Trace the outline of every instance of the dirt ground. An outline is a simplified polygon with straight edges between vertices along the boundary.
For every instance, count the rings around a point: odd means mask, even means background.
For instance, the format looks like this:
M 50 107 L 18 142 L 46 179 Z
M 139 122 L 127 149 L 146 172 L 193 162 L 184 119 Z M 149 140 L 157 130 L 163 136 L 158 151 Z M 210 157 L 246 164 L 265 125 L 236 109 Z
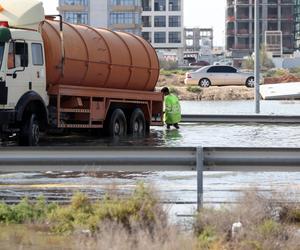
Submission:
M 184 84 L 184 80 L 185 76 L 183 75 L 167 75 L 169 76 L 160 75 L 157 87 L 158 91 L 162 87 L 167 86 L 174 92 L 178 95 L 181 100 L 246 100 L 254 98 L 254 88 L 248 88 L 244 86 L 225 86 L 217 87 L 219 86 L 214 86 L 207 88 L 202 88 L 195 86 L 189 87 Z

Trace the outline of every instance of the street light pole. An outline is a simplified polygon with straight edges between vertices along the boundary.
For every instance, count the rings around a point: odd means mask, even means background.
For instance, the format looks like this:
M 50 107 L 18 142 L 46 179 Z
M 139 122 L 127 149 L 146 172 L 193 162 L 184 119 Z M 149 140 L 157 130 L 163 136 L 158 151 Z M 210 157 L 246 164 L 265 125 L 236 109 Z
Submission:
M 255 59 L 254 64 L 255 84 L 255 111 L 257 114 L 260 113 L 260 93 L 259 89 L 260 77 L 260 54 L 259 50 L 260 44 L 260 40 L 259 21 L 259 1 L 261 0 L 254 0 L 255 2 L 255 34 L 254 38 L 255 40 L 254 45 Z

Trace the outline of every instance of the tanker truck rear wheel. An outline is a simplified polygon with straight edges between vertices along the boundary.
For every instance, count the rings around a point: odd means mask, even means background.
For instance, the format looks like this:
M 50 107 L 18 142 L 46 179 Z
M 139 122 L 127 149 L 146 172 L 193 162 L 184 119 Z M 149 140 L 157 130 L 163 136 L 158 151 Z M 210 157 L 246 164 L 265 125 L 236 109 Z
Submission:
M 146 123 L 145 119 L 144 114 L 140 108 L 135 108 L 130 117 L 129 125 L 128 129 L 128 133 L 133 135 L 140 136 L 145 135 L 146 129 Z
M 110 117 L 108 125 L 108 132 L 109 136 L 113 137 L 120 136 L 125 136 L 127 132 L 127 125 L 126 118 L 124 112 L 120 109 L 118 108 L 113 111 Z
M 31 115 L 24 119 L 24 123 L 22 124 L 20 133 L 19 138 L 19 144 L 22 146 L 34 146 L 38 145 L 39 140 L 40 136 L 40 129 L 38 120 L 35 114 L 31 114 Z

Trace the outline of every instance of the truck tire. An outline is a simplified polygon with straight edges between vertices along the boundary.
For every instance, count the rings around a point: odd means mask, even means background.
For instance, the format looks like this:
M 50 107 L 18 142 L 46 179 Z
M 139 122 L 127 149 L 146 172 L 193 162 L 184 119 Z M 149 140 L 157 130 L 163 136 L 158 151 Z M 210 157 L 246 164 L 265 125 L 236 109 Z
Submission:
M 31 115 L 27 117 L 21 127 L 21 129 L 19 137 L 19 145 L 24 146 L 34 146 L 38 145 L 40 136 L 40 128 L 38 120 L 35 114 L 31 114 Z
M 145 135 L 146 129 L 146 123 L 144 114 L 140 108 L 135 108 L 137 109 L 134 109 L 130 117 L 130 120 L 128 126 L 128 133 L 133 135 L 140 136 Z
M 109 119 L 108 128 L 107 127 L 108 134 L 110 137 L 125 136 L 126 136 L 127 132 L 127 123 L 125 115 L 122 109 L 116 108 L 112 113 Z

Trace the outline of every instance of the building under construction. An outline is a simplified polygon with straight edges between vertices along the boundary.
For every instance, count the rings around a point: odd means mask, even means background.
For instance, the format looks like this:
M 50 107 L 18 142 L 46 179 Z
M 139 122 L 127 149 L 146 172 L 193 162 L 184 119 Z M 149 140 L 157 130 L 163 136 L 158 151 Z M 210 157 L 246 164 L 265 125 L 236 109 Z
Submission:
M 295 49 L 300 50 L 300 0 L 294 0 L 295 4 L 294 9 L 294 20 L 295 42 Z
M 259 3 L 260 31 L 260 43 L 267 46 L 266 42 L 274 40 L 276 41 L 276 46 L 278 47 L 276 55 L 279 55 L 280 53 L 287 54 L 293 53 L 294 49 L 294 8 L 295 0 L 260 0 Z M 255 0 L 227 0 L 226 19 L 226 49 L 232 52 L 232 56 L 236 66 L 240 65 L 244 56 L 250 56 L 254 50 L 254 8 Z M 268 39 L 268 35 L 271 35 L 270 39 Z

